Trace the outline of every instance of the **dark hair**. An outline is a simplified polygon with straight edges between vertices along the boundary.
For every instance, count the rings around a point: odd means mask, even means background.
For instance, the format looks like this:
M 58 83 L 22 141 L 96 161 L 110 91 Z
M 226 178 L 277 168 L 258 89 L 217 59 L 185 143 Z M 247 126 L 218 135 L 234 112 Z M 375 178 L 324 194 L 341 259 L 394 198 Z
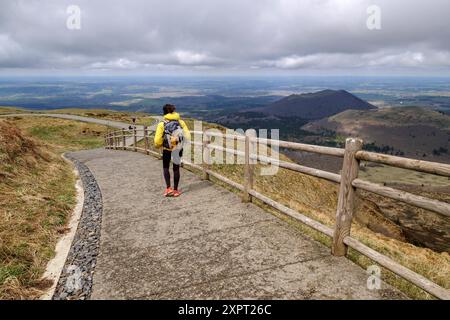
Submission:
M 166 114 L 174 112 L 176 109 L 175 105 L 169 104 L 165 104 L 163 107 L 163 114 L 166 115 Z

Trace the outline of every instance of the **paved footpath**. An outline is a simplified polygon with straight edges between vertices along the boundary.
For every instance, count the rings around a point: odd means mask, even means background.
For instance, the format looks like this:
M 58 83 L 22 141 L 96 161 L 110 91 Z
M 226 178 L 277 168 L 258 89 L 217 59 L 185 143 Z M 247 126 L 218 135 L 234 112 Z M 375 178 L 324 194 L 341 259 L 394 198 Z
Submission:
M 338 258 L 330 255 L 330 249 L 311 239 L 255 205 L 242 203 L 239 196 L 207 181 L 201 181 L 199 177 L 183 169 L 181 185 L 184 192 L 180 198 L 163 198 L 162 193 L 164 186 L 160 161 L 152 157 L 132 152 L 97 149 L 72 153 L 71 155 L 87 165 L 96 178 L 103 197 L 103 211 L 100 253 L 94 275 L 92 299 L 327 299 L 390 299 L 403 297 L 383 283 L 382 290 L 371 291 L 367 289 L 367 275 L 365 271 L 345 258 Z
M 38 117 L 46 117 L 63 119 L 79 121 L 89 123 L 93 123 L 107 126 L 118 129 L 127 128 L 133 124 L 124 122 L 88 117 L 81 116 L 69 114 L 45 113 L 40 113 L 37 112 L 33 113 L 19 113 L 1 114 L 0 118 L 15 117 L 31 116 Z M 155 120 L 154 123 L 147 127 L 150 130 L 154 130 L 155 132 L 158 123 L 163 120 L 163 116 L 152 116 Z M 126 146 L 130 146 L 134 144 L 134 137 L 127 137 L 125 142 Z M 140 132 L 137 137 L 137 141 L 143 140 L 142 132 Z M 145 126 L 141 125 L 136 125 L 136 130 L 143 130 Z

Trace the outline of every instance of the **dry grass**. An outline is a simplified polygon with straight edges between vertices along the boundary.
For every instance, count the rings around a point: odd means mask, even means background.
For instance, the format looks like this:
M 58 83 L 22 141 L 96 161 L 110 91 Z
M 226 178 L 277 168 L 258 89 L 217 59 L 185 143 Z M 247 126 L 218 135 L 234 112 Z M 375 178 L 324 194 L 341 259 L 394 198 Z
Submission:
M 358 119 L 358 123 L 372 124 L 376 125 L 378 124 L 388 126 L 411 125 L 421 125 L 426 124 L 434 126 L 437 128 L 446 129 L 450 128 L 450 116 L 443 114 L 431 109 L 416 107 L 404 107 L 400 108 L 385 108 L 370 110 L 348 110 L 331 117 L 330 120 L 344 123 L 347 125 L 355 124 L 355 119 Z M 399 123 L 399 119 L 402 119 L 402 123 Z
M 79 122 L 70 120 L 42 117 L 27 117 L 15 117 L 10 119 L 11 123 L 23 130 L 28 134 L 44 142 L 51 147 L 53 151 L 62 153 L 62 152 L 96 148 L 103 146 L 103 136 L 107 131 L 107 127 L 101 125 Z
M 22 108 L 14 107 L 4 106 L 0 106 L 0 115 L 5 114 L 17 113 L 21 113 L 30 112 L 27 110 Z
M 106 131 L 104 127 L 65 120 L 24 117 L 10 120 L 0 119 L 0 299 L 36 299 L 49 284 L 40 280 L 47 263 L 52 258 L 57 239 L 65 230 L 67 218 L 75 204 L 75 179 L 71 166 L 61 158 L 60 153 L 67 151 L 101 146 L 103 141 L 101 135 Z
M 352 228 L 352 236 L 379 252 L 389 257 L 406 267 L 422 275 L 445 288 L 450 289 L 450 255 L 445 252 L 441 253 L 425 248 L 421 248 L 405 242 L 401 235 L 400 229 L 385 217 L 376 205 L 359 197 L 357 201 L 357 213 Z M 280 168 L 277 174 L 272 176 L 256 176 L 255 189 L 273 199 L 330 227 L 334 227 L 338 193 L 338 186 L 330 182 L 303 174 Z M 433 297 L 427 293 L 383 268 L 383 280 L 400 289 L 412 298 L 421 299 L 432 299 Z M 291 218 L 284 215 L 256 200 L 256 203 L 280 217 L 322 243 L 330 247 L 331 243 L 329 238 Z M 243 165 L 213 165 L 213 170 L 234 181 L 243 184 Z M 349 258 L 364 268 L 375 263 L 369 259 L 350 249 Z M 368 226 L 373 224 L 382 225 L 394 238 L 371 231 Z M 282 160 L 289 161 L 285 156 L 279 155 Z M 261 169 L 262 165 L 257 165 L 256 173 Z M 188 125 L 192 127 L 192 121 L 187 121 Z M 224 129 L 219 126 L 212 127 Z M 401 202 L 395 204 L 402 206 Z
M 395 233 L 395 226 L 382 216 L 381 212 L 374 212 L 369 203 L 360 200 L 358 215 L 365 217 L 362 222 L 354 221 L 352 228 L 352 236 L 379 252 L 389 257 L 406 267 L 422 275 L 445 288 L 450 288 L 450 257 L 448 253 L 438 253 L 430 249 L 418 247 L 400 240 L 394 239 L 372 231 L 367 227 L 365 219 L 377 220 L 387 228 L 393 228 Z M 257 176 L 255 189 L 267 196 L 330 227 L 334 227 L 338 188 L 334 184 L 296 172 L 281 169 L 276 176 L 268 177 Z M 383 270 L 383 279 L 401 290 L 412 298 L 421 299 L 432 299 L 430 295 L 408 282 L 385 270 Z M 214 165 L 214 170 L 239 183 L 243 184 L 243 173 L 242 166 L 236 166 Z M 331 243 L 327 237 L 311 229 L 297 221 L 277 212 L 277 215 L 329 247 Z M 362 255 L 352 251 L 349 258 L 364 268 L 374 263 Z
M 352 236 L 358 239 L 372 248 L 388 256 L 394 260 L 446 288 L 450 288 L 450 258 L 448 253 L 438 253 L 429 249 L 421 248 L 405 242 L 399 237 L 395 239 L 373 232 L 366 226 L 370 223 L 382 224 L 395 235 L 398 231 L 394 225 L 386 219 L 372 203 L 362 200 L 358 200 L 358 214 L 352 228 Z M 255 188 L 260 192 L 328 226 L 333 228 L 338 189 L 335 184 L 319 179 L 283 169 L 281 169 L 276 176 L 257 177 Z M 70 130 L 71 134 L 61 136 L 61 133 L 37 126 L 25 118 L 17 121 L 17 125 L 42 139 L 49 141 L 54 139 L 63 147 L 56 147 L 60 152 L 70 144 L 73 149 L 103 144 L 98 137 L 89 142 L 80 143 L 72 141 L 80 139 L 80 132 Z M 412 298 L 427 299 L 432 297 L 408 282 L 399 278 L 385 269 L 382 274 L 384 280 L 400 289 Z M 259 202 L 255 202 L 291 224 L 291 225 L 326 245 L 330 247 L 330 241 L 327 237 Z M 241 165 L 215 165 L 214 170 L 237 182 L 242 183 L 243 171 Z M 130 117 L 129 112 L 118 116 L 115 112 L 112 116 L 110 111 L 96 110 L 73 110 L 72 113 L 81 115 L 92 116 L 86 113 L 94 113 L 96 117 L 114 120 L 127 121 Z M 363 267 L 374 263 L 362 255 L 350 250 L 348 257 Z M 147 116 L 143 114 L 138 122 L 149 124 Z M 42 118 L 39 122 L 43 121 L 72 122 L 68 121 Z M 187 124 L 192 128 L 193 119 L 186 119 Z M 207 127 L 215 127 L 223 131 L 223 127 L 215 125 L 207 125 Z M 67 127 L 63 132 L 67 133 Z
M 62 159 L 57 155 L 46 150 L 44 146 L 34 139 L 27 137 L 9 122 L 0 121 L 0 154 L 1 158 L 0 173 L 1 178 L 0 187 L 0 299 L 35 298 L 42 284 L 39 280 L 47 262 L 51 258 L 58 232 L 63 231 L 67 216 L 73 204 L 74 192 L 74 177 Z
M 421 185 L 432 186 L 440 186 L 444 187 L 449 185 L 449 178 L 415 171 L 379 164 L 379 165 L 368 167 L 363 167 L 360 172 L 359 177 L 372 182 L 381 184 L 385 183 L 390 184 L 394 183 L 397 184 L 416 185 L 421 186 Z
M 107 120 L 119 121 L 128 123 L 132 123 L 132 117 L 136 118 L 136 123 L 142 125 L 148 125 L 153 123 L 153 119 L 148 113 L 138 112 L 129 112 L 115 111 L 103 109 L 82 109 L 71 108 L 67 109 L 59 109 L 47 111 L 43 111 L 41 112 L 70 114 L 89 117 Z

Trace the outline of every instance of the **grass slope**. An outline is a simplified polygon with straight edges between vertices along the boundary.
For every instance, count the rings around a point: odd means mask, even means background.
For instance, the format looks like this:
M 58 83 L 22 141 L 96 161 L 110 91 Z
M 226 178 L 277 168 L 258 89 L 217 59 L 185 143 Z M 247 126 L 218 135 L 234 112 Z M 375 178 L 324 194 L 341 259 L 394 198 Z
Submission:
M 302 129 L 316 133 L 329 136 L 329 140 L 339 145 L 343 137 L 353 136 L 362 138 L 365 142 L 365 146 L 369 150 L 419 159 L 446 163 L 450 163 L 450 117 L 440 112 L 424 108 L 412 107 L 398 107 L 373 110 L 348 110 L 334 116 L 306 124 Z
M 72 166 L 60 157 L 62 152 L 102 146 L 103 140 L 100 136 L 106 131 L 106 127 L 71 121 L 37 117 L 17 117 L 8 120 L 0 118 L 0 299 L 22 299 L 37 298 L 49 284 L 39 280 L 48 261 L 53 257 L 56 241 L 65 230 L 67 219 L 75 204 L 75 179 Z
M 446 288 L 450 288 L 450 257 L 448 253 L 439 253 L 407 243 L 399 239 L 392 238 L 373 231 L 368 228 L 369 223 L 377 223 L 391 229 L 391 233 L 397 232 L 395 226 L 384 218 L 374 202 L 359 199 L 357 204 L 358 212 L 352 228 L 352 235 L 376 250 L 390 257 L 394 260 L 428 278 Z M 331 227 L 334 225 L 334 221 L 338 189 L 336 185 L 313 177 L 283 169 L 281 169 L 276 176 L 257 177 L 255 186 L 257 190 L 274 199 L 294 209 Z M 46 125 L 42 125 L 41 121 L 61 121 L 66 124 L 73 123 L 69 121 L 43 118 L 35 123 L 25 118 L 16 120 L 17 125 L 31 134 L 38 136 L 42 139 L 55 139 L 60 146 L 54 146 L 58 151 L 65 150 L 68 146 L 79 148 L 95 145 L 95 141 L 87 143 L 80 143 L 79 139 L 83 136 L 83 130 L 79 131 L 74 128 L 67 127 L 63 132 L 57 132 Z M 381 278 L 398 287 L 413 298 L 431 298 L 428 294 L 396 276 L 384 269 Z M 331 245 L 328 238 L 256 201 L 257 203 L 281 218 L 287 220 L 293 227 L 298 228 L 326 245 Z M 243 171 L 241 165 L 214 165 L 214 169 L 223 175 L 237 182 L 242 183 Z M 350 250 L 350 258 L 361 266 L 365 267 L 373 263 L 370 260 Z M 103 111 L 99 113 L 107 113 L 101 117 L 116 117 L 115 112 Z M 213 127 L 223 131 L 223 127 L 207 123 L 206 127 Z M 74 111 L 74 113 L 84 115 L 92 110 Z M 186 118 L 187 125 L 192 128 L 194 121 Z M 143 114 L 138 121 L 146 122 L 147 115 Z M 130 114 L 124 113 L 123 118 L 129 118 Z M 70 135 L 60 134 L 70 130 Z M 83 126 L 89 126 L 84 124 L 79 124 L 78 130 Z M 102 143 L 100 138 L 98 145 Z

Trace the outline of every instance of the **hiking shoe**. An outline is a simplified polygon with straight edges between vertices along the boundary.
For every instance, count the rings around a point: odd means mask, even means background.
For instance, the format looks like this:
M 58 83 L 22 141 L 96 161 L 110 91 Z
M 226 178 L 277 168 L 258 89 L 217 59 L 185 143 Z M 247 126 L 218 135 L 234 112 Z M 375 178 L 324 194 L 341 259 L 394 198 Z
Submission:
M 172 196 L 175 197 L 177 197 L 181 195 L 181 192 L 177 190 L 173 190 Z
M 173 196 L 174 191 L 173 189 L 169 187 L 168 189 L 167 187 L 164 193 L 164 196 L 167 197 Z

